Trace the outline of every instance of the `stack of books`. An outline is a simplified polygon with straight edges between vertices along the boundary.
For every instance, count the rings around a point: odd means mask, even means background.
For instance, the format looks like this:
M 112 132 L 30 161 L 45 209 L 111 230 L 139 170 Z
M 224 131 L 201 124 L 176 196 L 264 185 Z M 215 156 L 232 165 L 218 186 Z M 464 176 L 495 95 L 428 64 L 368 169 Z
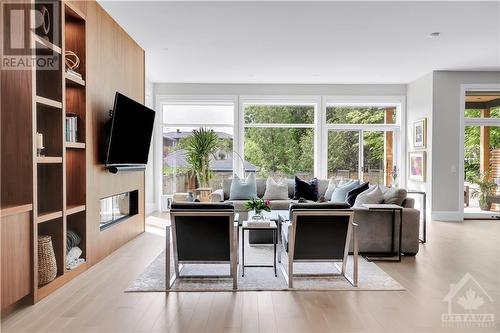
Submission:
M 66 141 L 69 142 L 78 142 L 78 119 L 77 115 L 73 114 L 66 114 L 65 123 L 65 131 Z

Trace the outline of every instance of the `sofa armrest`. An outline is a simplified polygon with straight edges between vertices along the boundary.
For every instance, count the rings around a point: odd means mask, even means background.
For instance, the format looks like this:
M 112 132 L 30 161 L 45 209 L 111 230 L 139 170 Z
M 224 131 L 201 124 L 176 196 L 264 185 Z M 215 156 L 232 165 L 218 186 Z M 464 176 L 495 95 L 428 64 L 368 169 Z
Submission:
M 223 202 L 224 200 L 224 196 L 223 189 L 218 189 L 211 193 L 211 202 Z

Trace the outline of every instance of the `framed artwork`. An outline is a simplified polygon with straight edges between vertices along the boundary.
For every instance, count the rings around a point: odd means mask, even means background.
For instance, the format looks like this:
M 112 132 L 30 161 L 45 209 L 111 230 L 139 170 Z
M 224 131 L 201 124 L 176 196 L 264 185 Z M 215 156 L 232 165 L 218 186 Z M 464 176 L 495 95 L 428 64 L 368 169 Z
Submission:
M 409 152 L 409 179 L 415 181 L 425 182 L 426 178 L 426 152 L 424 151 Z
M 413 142 L 414 148 L 426 148 L 427 140 L 427 118 L 425 118 L 414 121 L 413 132 L 413 138 L 414 138 Z

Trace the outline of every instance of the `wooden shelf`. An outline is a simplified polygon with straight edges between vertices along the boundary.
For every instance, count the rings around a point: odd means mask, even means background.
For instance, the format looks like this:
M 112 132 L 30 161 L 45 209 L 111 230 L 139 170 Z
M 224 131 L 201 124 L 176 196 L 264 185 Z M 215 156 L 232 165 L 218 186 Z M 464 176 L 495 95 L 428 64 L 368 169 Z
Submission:
M 85 143 L 77 142 L 66 142 L 65 145 L 66 148 L 79 149 L 84 149 L 86 148 L 86 144 Z
M 86 205 L 67 205 L 66 210 L 66 215 L 70 215 L 78 213 L 86 210 Z
M 72 270 L 67 270 L 65 267 L 63 275 L 59 275 L 52 281 L 47 284 L 38 287 L 37 296 L 37 301 L 41 300 L 77 276 L 85 271 L 88 267 L 86 262 L 80 265 Z
M 74 276 L 79 275 L 79 274 L 87 269 L 87 262 L 85 261 L 78 266 L 70 270 L 66 269 L 64 275 L 70 277 L 71 280 Z
M 55 212 L 51 212 L 39 214 L 37 218 L 37 223 L 43 223 L 52 220 L 62 217 L 62 211 L 57 211 Z
M 45 48 L 50 49 L 56 53 L 61 54 L 62 54 L 62 52 L 61 48 L 47 40 L 43 38 L 36 34 L 37 33 L 32 32 L 32 36 L 35 42 L 36 42 L 44 46 Z
M 66 86 L 75 87 L 85 87 L 85 81 L 82 79 L 80 79 L 71 75 L 67 73 L 65 73 Z
M 51 99 L 40 96 L 35 96 L 35 100 L 37 104 L 38 103 L 56 108 L 61 109 L 62 107 L 62 103 Z
M 57 157 L 43 156 L 41 157 L 36 157 L 36 159 L 37 163 L 42 164 L 57 164 L 62 163 L 62 157 Z
M 0 217 L 4 217 L 8 216 L 22 213 L 32 211 L 33 209 L 33 205 L 31 204 L 23 204 L 19 205 L 11 205 L 3 207 L 0 210 Z

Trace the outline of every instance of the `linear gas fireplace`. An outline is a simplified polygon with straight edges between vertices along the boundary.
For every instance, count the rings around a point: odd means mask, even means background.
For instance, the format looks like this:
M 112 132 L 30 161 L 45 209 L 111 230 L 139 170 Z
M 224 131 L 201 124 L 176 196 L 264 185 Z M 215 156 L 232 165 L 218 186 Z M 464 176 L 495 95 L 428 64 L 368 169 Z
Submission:
M 100 200 L 100 229 L 101 231 L 117 223 L 121 222 L 138 213 L 138 189 L 130 192 L 127 192 L 104 198 Z

